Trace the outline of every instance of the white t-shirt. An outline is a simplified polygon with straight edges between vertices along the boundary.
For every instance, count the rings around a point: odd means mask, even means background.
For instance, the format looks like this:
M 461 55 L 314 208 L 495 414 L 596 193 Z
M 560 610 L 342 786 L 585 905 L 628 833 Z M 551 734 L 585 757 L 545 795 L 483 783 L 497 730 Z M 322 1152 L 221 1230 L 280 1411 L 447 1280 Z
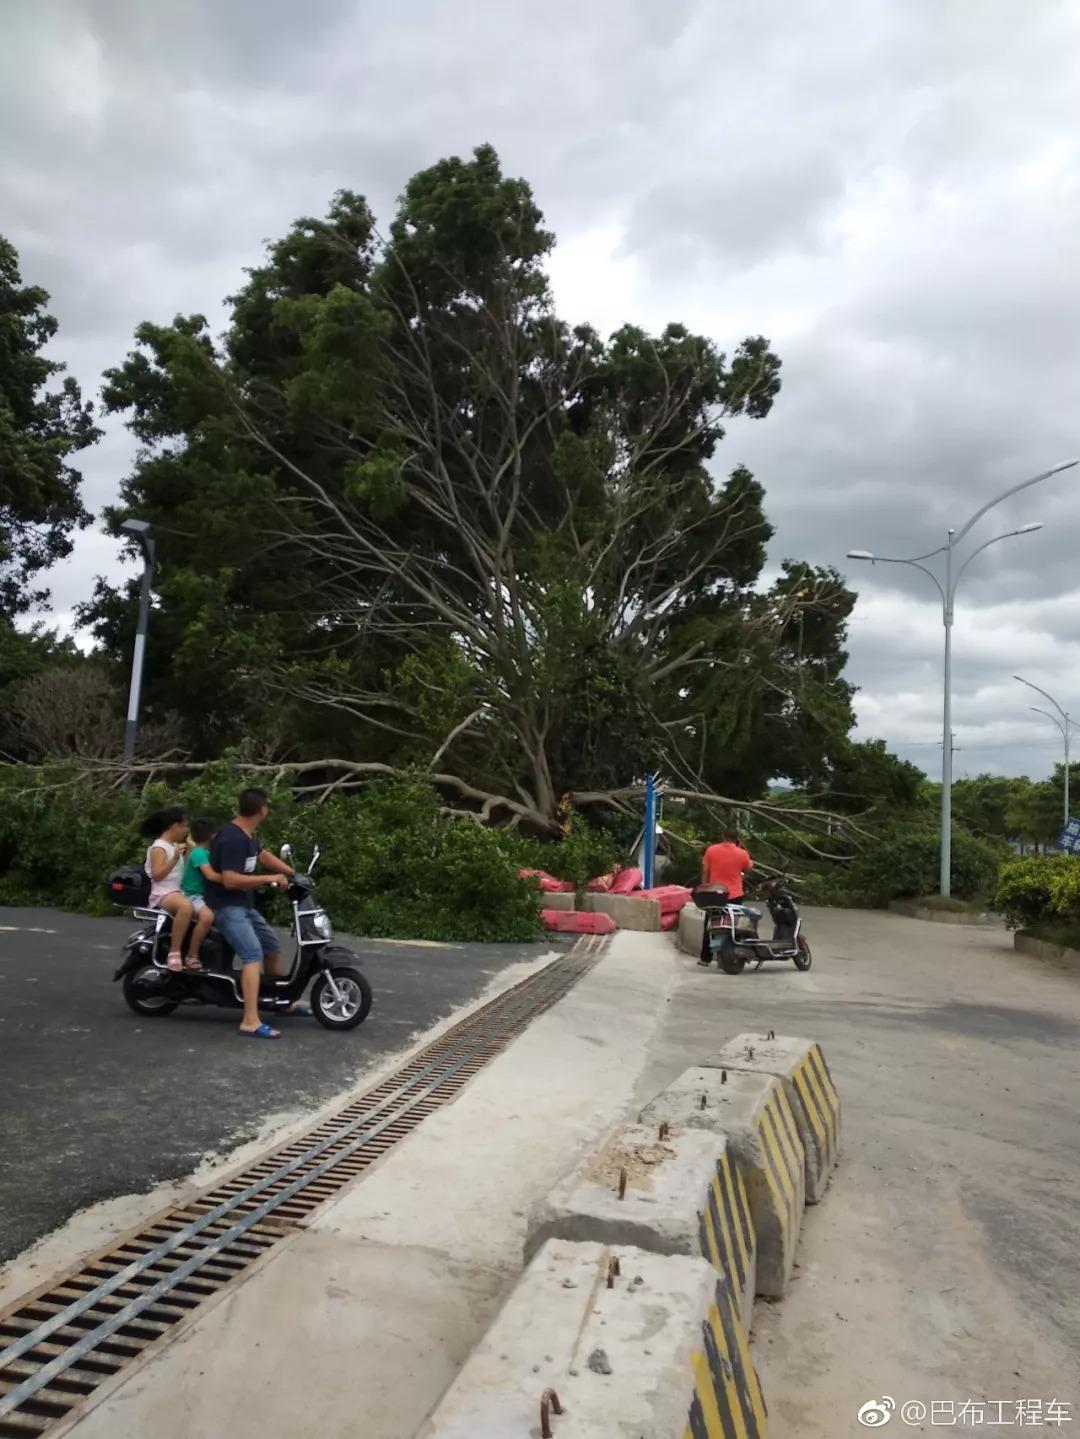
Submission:
M 180 889 L 183 869 L 183 859 L 179 847 L 159 838 L 148 847 L 144 870 L 151 879 L 151 888 L 149 898 L 149 906 L 156 906 L 164 896 Z M 151 864 L 151 855 L 154 849 L 162 849 L 172 866 L 161 880 L 154 880 Z

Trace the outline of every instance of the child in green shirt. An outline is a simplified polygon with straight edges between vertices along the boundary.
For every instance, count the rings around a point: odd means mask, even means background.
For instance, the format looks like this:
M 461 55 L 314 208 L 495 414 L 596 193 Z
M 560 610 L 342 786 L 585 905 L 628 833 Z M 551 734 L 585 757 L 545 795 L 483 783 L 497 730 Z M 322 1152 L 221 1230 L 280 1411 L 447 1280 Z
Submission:
M 205 881 L 220 882 L 220 876 L 210 865 L 209 846 L 218 828 L 212 820 L 198 819 L 190 823 L 191 848 L 187 856 L 181 880 L 182 891 L 190 899 L 196 920 L 189 945 L 189 962 L 193 957 L 197 962 L 201 945 L 214 921 L 214 913 L 205 900 Z

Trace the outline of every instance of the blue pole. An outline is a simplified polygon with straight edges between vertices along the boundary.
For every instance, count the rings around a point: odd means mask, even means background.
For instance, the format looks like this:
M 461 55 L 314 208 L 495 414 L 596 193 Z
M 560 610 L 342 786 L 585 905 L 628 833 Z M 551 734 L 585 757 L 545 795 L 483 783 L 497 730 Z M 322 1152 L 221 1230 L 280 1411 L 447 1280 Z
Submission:
M 643 884 L 646 889 L 653 887 L 656 840 L 656 818 L 657 808 L 656 775 L 648 774 L 646 783 L 643 858 Z

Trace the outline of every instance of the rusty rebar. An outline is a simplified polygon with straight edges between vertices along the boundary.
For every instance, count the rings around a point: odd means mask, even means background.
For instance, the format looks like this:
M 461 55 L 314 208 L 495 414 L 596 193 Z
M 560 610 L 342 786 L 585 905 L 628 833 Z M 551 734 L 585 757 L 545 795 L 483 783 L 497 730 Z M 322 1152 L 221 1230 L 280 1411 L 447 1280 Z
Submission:
M 776 1036 L 774 1030 L 769 1030 L 767 1034 L 767 1040 L 775 1040 Z
M 549 1388 L 541 1395 L 540 1409 L 541 1439 L 553 1439 L 553 1431 L 551 1427 L 551 1414 L 562 1415 L 564 1411 L 557 1394 L 553 1388 Z
M 702 1093 L 700 1101 L 700 1108 L 703 1112 L 707 1107 L 707 1093 Z
M 721 1085 L 725 1085 L 728 1078 L 726 1068 L 721 1071 Z
M 620 1172 L 618 1188 L 618 1197 L 621 1201 L 625 1198 L 628 1179 L 628 1174 L 626 1168 L 622 1168 Z
M 658 1137 L 659 1141 L 664 1141 L 669 1137 L 670 1127 L 668 1122 L 666 1120 L 660 1124 L 659 1128 Z
M 614 1279 L 621 1276 L 621 1266 L 618 1256 L 612 1255 L 609 1261 L 607 1272 L 607 1288 L 611 1290 L 614 1286 Z

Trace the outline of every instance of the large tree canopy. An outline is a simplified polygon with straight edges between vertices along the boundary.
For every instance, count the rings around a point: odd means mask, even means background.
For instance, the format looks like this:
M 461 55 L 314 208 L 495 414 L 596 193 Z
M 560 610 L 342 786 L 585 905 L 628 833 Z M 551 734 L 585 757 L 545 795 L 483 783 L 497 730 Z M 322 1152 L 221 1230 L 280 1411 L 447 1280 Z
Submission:
M 852 721 L 842 639 L 853 599 L 836 573 L 789 561 L 771 584 L 762 581 L 769 528 L 761 485 L 741 466 L 720 480 L 714 464 L 730 416 L 766 417 L 779 390 L 780 362 L 761 336 L 744 339 L 730 355 L 676 323 L 654 336 L 628 324 L 608 338 L 558 318 L 544 267 L 553 243 L 526 183 L 503 176 L 495 151 L 483 146 L 470 160 L 446 159 L 410 180 L 384 242 L 360 196 L 339 193 L 324 220 L 301 219 L 232 300 L 232 325 L 219 347 L 198 315 L 139 327 L 136 350 L 106 378 L 105 403 L 122 412 L 145 447 L 112 521 L 134 512 L 160 529 L 160 561 L 148 688 L 152 703 L 186 718 L 193 746 L 249 741 L 267 756 L 423 766 L 485 815 L 552 828 L 566 792 L 580 804 L 618 804 L 616 792 L 655 768 L 686 789 L 753 797 L 775 775 L 806 784 L 822 777 Z M 117 657 L 128 649 L 133 595 L 101 587 L 86 616 Z
M 76 381 L 69 376 L 50 389 L 49 382 L 62 374 L 65 366 L 41 353 L 57 331 L 57 321 L 44 309 L 50 296 L 40 287 L 22 285 L 17 251 L 0 235 L 0 617 L 24 611 L 43 597 L 30 588 L 35 575 L 71 552 L 71 531 L 90 521 L 79 496 L 81 477 L 69 462 L 71 455 L 93 443 L 99 435 L 92 422 L 92 406 L 83 404 Z

